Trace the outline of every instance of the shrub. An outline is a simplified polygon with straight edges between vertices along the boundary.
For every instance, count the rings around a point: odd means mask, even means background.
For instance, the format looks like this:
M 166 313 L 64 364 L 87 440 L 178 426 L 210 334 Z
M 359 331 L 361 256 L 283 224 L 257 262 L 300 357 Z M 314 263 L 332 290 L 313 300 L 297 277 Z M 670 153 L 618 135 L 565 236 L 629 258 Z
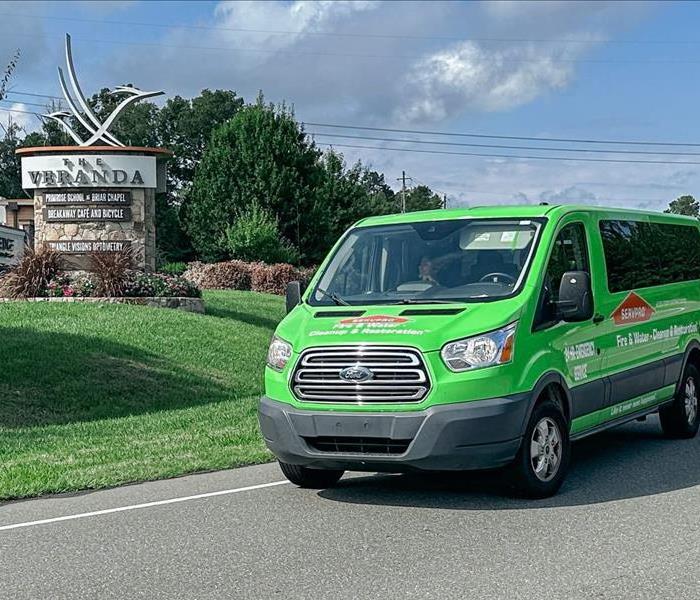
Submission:
M 94 252 L 89 255 L 89 261 L 90 269 L 94 275 L 96 287 L 95 292 L 96 296 L 113 297 L 122 296 L 124 285 L 126 281 L 128 272 L 133 269 L 134 261 L 134 255 L 131 247 L 126 247 L 118 252 Z
M 288 282 L 299 280 L 303 285 L 307 285 L 315 273 L 316 267 L 304 268 L 298 268 L 286 263 L 267 264 L 260 262 L 227 261 L 218 263 L 207 264 L 199 262 L 190 263 L 183 277 L 202 289 L 225 289 L 248 290 L 284 295 Z
M 209 264 L 198 262 L 190 263 L 187 270 L 183 275 L 184 278 L 193 283 L 198 287 L 202 289 L 226 289 L 247 290 L 251 290 L 251 271 L 250 264 L 240 261 L 235 260 L 231 261 Z
M 189 281 L 181 277 L 155 273 L 145 273 L 133 271 L 128 274 L 123 289 L 123 295 L 130 297 L 201 297 L 201 292 L 198 287 Z
M 254 202 L 251 206 L 238 213 L 236 220 L 226 230 L 226 240 L 228 249 L 234 258 L 247 261 L 262 261 L 268 263 L 298 263 L 300 258 L 299 253 L 281 234 L 278 219 L 270 212 Z
M 27 298 L 43 295 L 49 283 L 59 272 L 62 266 L 62 255 L 46 246 L 42 246 L 38 249 L 27 247 L 24 255 L 16 266 L 11 269 L 0 281 L 0 295 L 12 298 Z
M 168 275 L 181 276 L 186 272 L 188 267 L 187 263 L 183 262 L 171 262 L 165 264 L 161 267 L 160 272 Z
M 268 265 L 263 263 L 253 263 L 251 279 L 251 288 L 253 291 L 273 294 L 284 295 L 286 291 L 287 283 L 294 281 L 300 281 L 302 272 L 299 269 L 289 264 L 280 263 Z

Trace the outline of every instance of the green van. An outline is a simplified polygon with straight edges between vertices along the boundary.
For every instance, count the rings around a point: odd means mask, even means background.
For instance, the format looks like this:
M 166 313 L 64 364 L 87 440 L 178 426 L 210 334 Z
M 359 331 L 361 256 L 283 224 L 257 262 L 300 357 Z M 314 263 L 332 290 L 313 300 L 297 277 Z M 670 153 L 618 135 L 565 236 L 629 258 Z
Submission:
M 556 493 L 566 475 L 572 441 L 657 411 L 665 434 L 678 438 L 694 438 L 699 428 L 697 387 L 700 383 L 700 230 L 696 219 L 657 213 L 578 206 L 529 205 L 431 211 L 368 218 L 357 223 L 338 241 L 303 294 L 297 282 L 287 288 L 287 316 L 279 325 L 270 346 L 265 374 L 265 395 L 258 406 L 262 435 L 289 480 L 303 487 L 329 487 L 337 482 L 345 470 L 388 472 L 423 470 L 457 471 L 505 467 L 519 495 L 542 498 Z

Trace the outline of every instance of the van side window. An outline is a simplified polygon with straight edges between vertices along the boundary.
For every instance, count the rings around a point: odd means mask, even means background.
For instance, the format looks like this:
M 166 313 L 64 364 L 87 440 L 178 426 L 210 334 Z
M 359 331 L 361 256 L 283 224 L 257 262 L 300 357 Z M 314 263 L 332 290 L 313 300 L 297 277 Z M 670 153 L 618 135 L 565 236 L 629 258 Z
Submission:
M 559 301 L 559 286 L 564 273 L 571 271 L 584 271 L 590 274 L 588 252 L 584 225 L 580 223 L 574 223 L 565 226 L 555 239 L 546 273 L 540 301 L 540 306 L 536 323 L 540 324 L 553 323 L 556 319 L 556 308 L 553 303 Z
M 648 287 L 700 279 L 700 231 L 696 225 L 666 224 L 635 221 L 605 220 L 600 222 L 600 227 L 605 257 L 609 291 L 613 293 Z

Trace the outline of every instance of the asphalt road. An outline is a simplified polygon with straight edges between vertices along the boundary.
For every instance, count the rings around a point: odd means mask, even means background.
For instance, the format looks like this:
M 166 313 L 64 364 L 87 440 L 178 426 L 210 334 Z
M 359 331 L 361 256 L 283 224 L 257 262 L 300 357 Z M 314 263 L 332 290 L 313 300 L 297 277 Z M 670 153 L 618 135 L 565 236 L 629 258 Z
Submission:
M 289 484 L 257 486 L 284 481 L 276 465 L 265 465 L 83 494 L 0 505 L 0 598 L 102 598 L 243 598 L 386 599 L 425 598 L 573 599 L 700 598 L 700 440 L 670 441 L 662 439 L 656 418 L 632 424 L 576 444 L 571 475 L 558 497 L 536 502 L 509 499 L 500 486 L 499 475 L 404 476 L 366 475 L 345 477 L 337 488 L 321 491 L 301 490 Z

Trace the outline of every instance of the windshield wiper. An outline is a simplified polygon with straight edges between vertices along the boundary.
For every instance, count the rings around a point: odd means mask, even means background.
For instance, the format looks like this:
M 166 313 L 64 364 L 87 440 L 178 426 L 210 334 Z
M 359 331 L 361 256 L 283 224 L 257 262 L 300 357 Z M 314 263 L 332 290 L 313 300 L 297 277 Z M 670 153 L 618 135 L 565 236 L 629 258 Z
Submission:
M 419 299 L 405 298 L 407 299 L 402 299 L 395 303 L 394 304 L 431 304 L 449 304 L 460 303 L 460 300 L 450 300 L 428 299 Z
M 349 306 L 351 305 L 336 293 L 329 292 L 317 286 L 316 290 L 325 296 L 329 298 L 337 305 Z

